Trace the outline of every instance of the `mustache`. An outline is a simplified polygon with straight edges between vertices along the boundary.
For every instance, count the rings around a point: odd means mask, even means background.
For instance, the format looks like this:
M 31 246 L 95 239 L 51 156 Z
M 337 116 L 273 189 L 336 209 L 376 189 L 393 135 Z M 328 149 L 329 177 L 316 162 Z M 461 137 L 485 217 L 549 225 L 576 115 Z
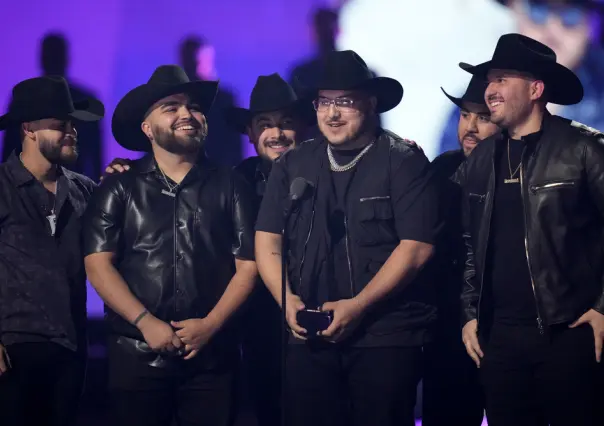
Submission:
M 495 101 L 503 101 L 503 99 L 500 95 L 496 94 L 492 94 L 492 95 L 487 96 L 487 100 L 488 102 Z
M 480 142 L 480 139 L 474 135 L 472 134 L 467 134 L 463 136 L 462 141 L 465 140 L 471 140 L 475 142 Z

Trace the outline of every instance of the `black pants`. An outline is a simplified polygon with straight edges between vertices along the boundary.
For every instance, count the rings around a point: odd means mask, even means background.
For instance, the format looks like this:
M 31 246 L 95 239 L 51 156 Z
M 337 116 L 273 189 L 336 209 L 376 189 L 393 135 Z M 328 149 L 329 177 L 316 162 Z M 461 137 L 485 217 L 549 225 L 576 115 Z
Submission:
M 249 309 L 246 313 L 243 330 L 243 367 L 249 385 L 247 390 L 254 408 L 258 424 L 262 426 L 281 426 L 280 400 L 281 396 L 281 339 L 282 327 L 281 312 L 278 305 L 262 282 L 261 287 L 257 287 L 248 304 Z
M 461 330 L 457 327 L 458 321 L 452 320 L 447 324 L 440 324 L 435 334 L 435 342 L 425 347 L 425 371 L 423 379 L 423 395 L 422 426 L 447 426 L 452 425 L 475 426 L 481 426 L 483 421 L 485 402 L 479 376 L 479 370 L 467 353 L 461 339 Z
M 207 356 L 202 350 L 196 359 L 187 361 L 181 360 L 167 368 L 152 367 L 142 362 L 139 357 L 127 351 L 111 339 L 109 345 L 109 366 L 110 424 L 116 426 L 170 426 L 174 420 L 178 426 L 229 426 L 233 420 L 233 387 L 236 361 L 229 358 L 212 361 L 203 358 Z
M 489 426 L 591 426 L 602 425 L 604 420 L 596 414 L 603 404 L 600 393 L 603 386 L 601 366 L 595 362 L 594 336 L 592 328 L 587 325 L 571 330 L 565 325 L 553 327 L 548 335 L 540 335 L 535 326 L 513 326 L 496 324 L 492 328 L 488 342 L 483 348 L 485 356 L 480 366 L 487 399 L 487 417 Z
M 417 388 L 422 372 L 422 347 L 342 348 L 325 344 L 319 345 L 289 345 L 286 376 L 287 384 L 287 393 L 286 404 L 288 426 L 373 426 L 414 426 L 414 412 Z
M 10 345 L 6 348 L 12 367 L 0 377 L 0 425 L 5 426 L 47 426 L 70 426 L 76 423 L 80 398 L 82 393 L 85 374 L 86 359 L 84 354 L 77 354 L 57 344 L 50 343 L 22 343 Z

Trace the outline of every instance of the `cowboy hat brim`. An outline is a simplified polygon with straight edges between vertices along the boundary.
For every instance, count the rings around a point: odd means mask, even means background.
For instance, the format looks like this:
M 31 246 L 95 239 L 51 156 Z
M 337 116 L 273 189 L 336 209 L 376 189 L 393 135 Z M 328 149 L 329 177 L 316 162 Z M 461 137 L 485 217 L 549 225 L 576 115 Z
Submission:
M 105 111 L 103 103 L 94 98 L 89 98 L 85 100 L 74 102 L 73 101 L 74 111 L 63 116 L 56 114 L 48 114 L 32 115 L 28 116 L 27 113 L 20 116 L 17 116 L 9 112 L 9 113 L 0 116 L 0 131 L 5 130 L 9 127 L 17 124 L 51 118 L 61 119 L 61 120 L 70 118 L 81 121 L 90 122 L 98 121 L 104 117 Z
M 141 124 L 148 110 L 159 100 L 168 96 L 181 93 L 186 94 L 199 105 L 201 112 L 206 116 L 214 101 L 218 88 L 218 81 L 193 81 L 174 85 L 167 85 L 163 87 L 159 85 L 144 84 L 133 89 L 124 96 L 117 105 L 112 118 L 112 132 L 115 139 L 121 146 L 129 150 L 146 152 L 151 151 L 150 141 L 141 129 Z
M 465 108 L 463 106 L 463 100 L 462 98 L 458 98 L 450 95 L 441 87 L 441 90 L 450 101 L 454 103 L 457 107 L 461 108 Z
M 290 110 L 296 112 L 300 117 L 305 125 L 311 125 L 316 124 L 316 115 L 311 102 L 303 99 L 299 99 L 289 104 L 279 108 L 273 109 L 252 110 L 244 108 L 235 107 L 228 108 L 225 112 L 226 121 L 228 126 L 242 134 L 247 134 L 248 129 L 254 116 L 264 113 L 285 110 Z
M 494 69 L 511 70 L 533 74 L 546 84 L 548 96 L 547 101 L 551 103 L 562 105 L 573 105 L 578 103 L 583 99 L 584 93 L 584 89 L 582 84 L 578 77 L 569 69 L 560 64 L 553 62 L 541 63 L 537 64 L 534 62 L 528 63 L 515 62 L 512 57 L 507 60 L 503 59 L 498 61 L 488 61 L 474 66 L 463 62 L 459 63 L 459 67 L 471 74 L 486 78 L 489 71 Z
M 365 90 L 369 92 L 377 98 L 376 113 L 383 113 L 391 110 L 397 106 L 402 100 L 404 92 L 402 85 L 397 80 L 387 77 L 374 77 L 360 82 L 349 85 L 341 85 L 328 83 L 324 84 L 318 84 L 315 88 L 305 91 L 305 96 L 315 98 L 320 90 Z

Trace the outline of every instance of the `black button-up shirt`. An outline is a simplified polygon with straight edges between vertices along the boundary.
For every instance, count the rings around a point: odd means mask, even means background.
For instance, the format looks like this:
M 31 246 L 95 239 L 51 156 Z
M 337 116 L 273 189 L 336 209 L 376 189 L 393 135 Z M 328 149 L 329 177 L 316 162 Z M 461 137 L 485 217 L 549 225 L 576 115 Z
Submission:
M 242 177 L 229 169 L 215 166 L 205 159 L 193 167 L 172 194 L 152 155 L 148 155 L 142 159 L 133 162 L 130 170 L 120 175 L 107 177 L 96 192 L 87 211 L 84 235 L 85 253 L 116 252 L 116 267 L 133 293 L 150 312 L 163 321 L 180 320 L 205 317 L 215 306 L 235 273 L 235 257 L 253 261 L 254 222 L 255 218 L 253 193 Z M 107 315 L 112 333 L 144 341 L 140 331 L 107 308 Z
M 24 342 L 53 341 L 72 350 L 85 349 L 84 333 L 86 318 L 86 279 L 81 250 L 81 216 L 96 184 L 86 177 L 62 168 L 58 179 L 56 196 L 45 189 L 23 165 L 17 156 L 13 154 L 6 163 L 0 164 L 0 341 L 5 345 Z M 56 216 L 56 228 L 54 236 L 48 218 L 54 208 Z

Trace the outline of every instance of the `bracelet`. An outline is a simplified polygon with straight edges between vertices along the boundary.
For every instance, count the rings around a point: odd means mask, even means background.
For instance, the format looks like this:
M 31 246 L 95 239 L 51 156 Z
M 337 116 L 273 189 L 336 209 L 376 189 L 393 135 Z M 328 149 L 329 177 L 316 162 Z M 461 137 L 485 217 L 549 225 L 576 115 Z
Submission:
M 149 312 L 149 311 L 145 309 L 143 312 L 141 312 L 133 322 L 133 325 L 136 326 Z

